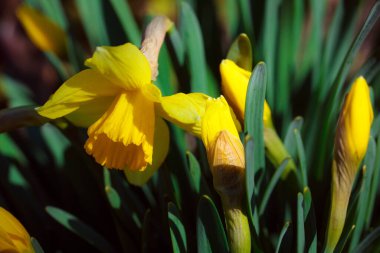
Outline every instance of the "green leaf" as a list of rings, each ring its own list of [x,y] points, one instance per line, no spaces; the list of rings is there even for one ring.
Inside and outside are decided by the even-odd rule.
[[[44,250],[43,249],[37,240],[38,239],[36,239],[33,237],[31,237],[31,241],[33,249],[34,249],[35,253],[44,253]]]
[[[289,220],[287,223],[286,221],[280,233],[279,239],[278,240],[276,248],[276,253],[279,253],[280,251],[282,241],[289,227],[290,223]]]
[[[254,32],[252,22],[251,6],[251,2],[248,0],[239,0],[239,10],[241,14],[242,21],[244,29],[248,35],[251,39],[254,39]]]
[[[216,97],[218,93],[217,88],[210,85],[208,85],[207,74],[207,67],[206,63],[204,46],[203,41],[201,29],[198,21],[195,14],[189,4],[183,1],[182,0],[180,7],[180,32],[185,46],[186,52],[186,58],[188,61],[188,67],[189,65],[191,92],[201,92],[211,96]]]
[[[251,75],[248,86],[247,90],[245,108],[245,114],[244,127],[246,134],[252,136],[254,143],[254,170],[256,173],[259,169],[263,169],[265,166],[265,155],[263,135],[263,109],[265,97],[267,78],[266,66],[264,62],[259,62],[255,67]]]
[[[298,253],[302,253],[304,252],[305,244],[305,237],[304,218],[303,201],[303,197],[302,193],[298,193],[297,208],[297,251]]]
[[[318,92],[319,92],[319,98],[322,102],[324,100],[330,87],[329,79],[330,79],[332,75],[330,67],[331,68],[332,57],[336,57],[333,51],[336,45],[336,44],[340,42],[339,37],[340,32],[339,29],[342,21],[343,15],[343,2],[339,1],[336,8],[330,25],[329,26],[328,34],[327,34],[321,61],[321,74]]]
[[[75,2],[86,34],[93,51],[97,46],[106,45],[110,45],[110,41],[108,36],[104,17],[105,19],[103,4],[103,0],[94,0],[90,1],[84,0],[76,0]]]
[[[267,94],[267,98],[268,102],[272,107],[273,109],[275,98],[274,86],[274,82],[273,78],[275,74],[275,61],[276,57],[275,56],[277,39],[278,19],[278,11],[280,4],[281,0],[269,0],[265,2],[265,9],[263,25],[262,38],[262,49],[264,61],[266,62],[268,69],[268,83],[266,88]]]
[[[130,42],[137,46],[140,46],[141,42],[141,34],[137,24],[135,20],[134,19],[133,14],[129,6],[128,1],[122,0],[111,0],[110,2],[122,26],[123,30]]]
[[[378,241],[380,237],[380,227],[377,227],[377,228],[370,233],[370,234],[365,237],[357,247],[354,252],[357,253],[364,253],[368,252],[368,250],[372,245],[374,243]]]
[[[251,43],[247,35],[243,33],[238,36],[230,47],[230,48],[227,55],[227,59],[229,59],[233,61],[240,67],[248,71],[252,71],[252,48]]]
[[[0,75],[0,85],[1,93],[3,93],[8,100],[8,106],[12,108],[15,107],[29,105],[34,105],[35,103],[31,98],[33,95],[31,91],[26,86],[14,79],[8,76],[4,75]]]
[[[370,225],[372,219],[375,203],[379,185],[380,177],[380,169],[379,171],[380,165],[380,135],[378,135],[377,140],[374,169],[372,178],[371,180],[371,176],[369,179],[371,183],[370,190],[368,198],[368,207],[366,216],[366,228],[368,229]]]
[[[50,124],[44,124],[41,128],[41,134],[44,139],[46,143],[46,144],[53,155],[57,168],[62,169],[65,163],[65,153],[66,149],[70,146],[70,143],[68,139],[54,126]]]
[[[46,209],[47,213],[59,223],[69,230],[77,235],[86,241],[95,248],[102,252],[116,252],[107,241],[104,237],[99,234],[92,228],[84,223],[79,219],[75,216],[59,208],[51,206],[47,206]]]
[[[312,202],[312,196],[309,188],[305,186],[303,194],[304,202],[304,208],[305,230],[305,246],[308,253],[316,253],[317,251],[317,234],[316,221],[315,214]]]
[[[176,28],[173,24],[168,32],[169,38],[173,46],[174,51],[179,64],[182,66],[183,66],[185,57],[185,46],[180,34]]]
[[[302,182],[302,187],[306,187],[308,185],[307,172],[307,168],[306,161],[305,152],[302,140],[300,134],[300,132],[296,129],[295,128],[294,132],[298,154],[298,156],[300,163],[300,170],[299,170]]]
[[[295,130],[301,131],[304,119],[298,115],[289,125],[284,141],[284,144],[289,153],[291,157],[296,157],[297,155],[297,147],[294,131]]]
[[[257,234],[258,232],[259,234],[259,226],[255,226],[258,225],[255,221],[255,215],[258,216],[256,211],[255,208],[256,206],[254,194],[256,189],[256,195],[259,191],[255,185],[255,181],[254,158],[254,143],[252,138],[249,134],[245,138],[245,148],[244,146],[246,160],[245,158],[246,167],[245,174],[246,172],[245,179],[246,192],[247,200],[248,216],[250,221],[252,225],[255,229]]]
[[[201,185],[201,178],[202,178],[200,165],[194,155],[189,151],[187,151],[186,154],[188,161],[189,170],[190,174],[190,181],[192,189],[196,194],[199,194],[200,193]]]
[[[67,19],[62,5],[60,0],[39,0],[39,1],[44,12],[48,17],[52,20],[60,27],[65,30],[67,29],[68,25]]]
[[[283,161],[279,167],[279,168],[275,170],[275,172],[271,178],[268,185],[265,190],[262,200],[260,204],[259,213],[260,216],[264,214],[264,213],[270,197],[275,187],[286,167],[289,161],[289,158],[287,158],[283,160]]]
[[[226,235],[219,215],[214,203],[208,196],[204,195],[199,201],[197,211],[197,244],[198,252],[212,252],[225,253],[229,252],[229,249]]]
[[[9,136],[7,133],[3,133],[1,134],[0,135],[0,154],[7,157],[14,159],[14,160],[19,162],[21,165],[26,166],[28,162],[26,157],[21,150],[16,144]]]
[[[364,160],[363,171],[363,175],[360,195],[356,212],[356,221],[355,219],[356,228],[352,235],[350,242],[349,253],[355,248],[359,242],[365,222],[368,205],[369,195],[371,183],[370,178],[371,180],[374,168],[374,164],[376,152],[376,145],[373,139],[374,138],[370,138],[365,159]]]
[[[187,252],[187,246],[186,231],[184,226],[181,220],[179,212],[177,208],[172,202],[168,203],[168,216],[170,232],[171,239],[173,252],[175,253],[182,252]]]
[[[334,251],[334,253],[339,253],[343,252],[343,250],[345,246],[348,241],[349,238],[351,237],[352,233],[355,229],[355,225],[352,225],[346,233],[343,232],[340,239],[338,244]]]
[[[150,208],[149,210],[148,208],[144,215],[144,219],[142,229],[142,251],[143,253],[147,253],[150,252],[149,243],[150,245],[150,239],[152,235],[152,226],[151,224],[152,220],[152,216]]]

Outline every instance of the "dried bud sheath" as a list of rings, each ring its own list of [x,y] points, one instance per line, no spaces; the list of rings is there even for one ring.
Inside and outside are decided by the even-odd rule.
[[[151,75],[152,75],[151,79],[155,81],[158,74],[158,59],[159,53],[165,37],[167,31],[169,30],[173,23],[167,18],[163,16],[158,16],[153,19],[149,24],[145,30],[141,47],[141,51],[149,61],[151,68]]]

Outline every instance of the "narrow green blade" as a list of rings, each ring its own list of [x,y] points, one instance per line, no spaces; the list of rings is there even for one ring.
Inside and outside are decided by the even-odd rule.
[[[302,188],[306,187],[308,184],[307,173],[307,169],[305,153],[304,147],[299,130],[295,129],[294,132],[298,154],[298,156],[300,164],[300,170],[298,171],[300,174],[302,182]]]
[[[284,140],[284,144],[289,153],[291,157],[296,157],[297,153],[297,148],[296,141],[294,133],[295,130],[301,131],[303,123],[303,121],[304,121],[302,117],[298,116],[290,123]]]
[[[354,252],[357,253],[364,253],[368,252],[368,250],[372,245],[373,244],[379,240],[380,236],[380,227],[377,227],[377,228],[370,233],[370,234],[365,237],[357,247]]]
[[[225,253],[229,252],[229,249],[226,235],[219,215],[214,203],[208,196],[204,195],[199,201],[197,211],[197,244],[198,252],[212,252]]]
[[[105,18],[104,14],[103,1],[101,0],[94,0],[90,1],[84,0],[75,0],[79,13],[80,18],[81,16],[83,26],[88,39],[92,49],[94,50],[97,46],[106,45],[110,45],[110,43],[105,23]]]
[[[286,222],[283,227],[280,233],[280,234],[277,244],[276,249],[276,253],[279,253],[280,251],[282,241],[289,227],[290,223],[291,222]]]
[[[205,56],[205,52],[202,35],[201,29],[198,21],[195,14],[189,4],[183,1],[180,8],[180,28],[181,36],[184,42],[186,51],[186,57],[188,60],[189,71],[191,76],[190,83],[192,92],[202,92],[211,96],[216,97],[218,93],[216,87],[212,87],[208,82],[207,77],[207,68]]]
[[[267,205],[270,197],[281,176],[287,165],[289,161],[289,158],[286,158],[281,164],[278,169],[275,170],[275,172],[271,178],[268,185],[265,190],[262,200],[260,204],[259,213],[260,216],[263,215]]]
[[[35,252],[36,253],[44,253],[44,250],[43,249],[37,240],[38,239],[36,239],[33,237],[31,237],[31,241],[33,248]]]
[[[187,252],[187,246],[186,231],[184,226],[181,220],[179,212],[177,208],[174,204],[170,202],[168,205],[168,216],[170,232],[171,239],[173,252],[176,253],[183,252]]]
[[[253,71],[250,78],[247,90],[246,98],[244,127],[246,134],[252,136],[254,141],[254,147],[255,149],[253,154],[254,158],[254,170],[256,173],[259,169],[263,169],[265,166],[265,155],[263,135],[263,109],[265,97],[267,78],[266,66],[264,62],[259,62],[256,66]]]
[[[105,238],[99,234],[92,228],[84,223],[79,219],[73,215],[59,208],[51,206],[47,206],[46,209],[47,213],[59,223],[72,232],[76,234],[83,239],[100,251],[103,252],[115,252],[111,245],[107,242]]]
[[[111,0],[110,2],[121,24],[124,31],[124,32],[129,40],[131,42],[137,46],[140,46],[141,42],[141,34],[137,24],[135,20],[134,19],[132,12],[129,6],[128,1],[122,0]]]
[[[302,193],[298,193],[297,210],[297,251],[298,253],[302,253],[304,252],[305,244],[305,237],[304,218],[303,201],[303,197]]]

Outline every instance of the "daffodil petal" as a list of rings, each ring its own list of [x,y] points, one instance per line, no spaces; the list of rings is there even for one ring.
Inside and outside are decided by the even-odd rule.
[[[151,71],[149,63],[145,56],[140,51],[137,47],[130,43],[126,43],[126,44],[114,47],[108,46],[97,47],[95,52],[92,57],[86,60],[85,65],[89,67],[97,70],[113,83],[126,90],[135,90],[151,83]]]
[[[65,116],[65,118],[69,120],[70,122],[76,126],[86,128],[93,124],[96,121],[104,114],[112,103],[115,97],[111,97],[107,96],[108,97],[102,97],[96,98],[88,102],[83,104],[75,111]]]
[[[223,93],[230,102],[230,104],[233,108],[239,119],[242,123],[244,120],[244,114],[247,90],[249,78],[251,74],[250,72],[243,69],[237,66],[233,61],[229,60],[223,60],[220,65],[221,78],[222,84],[222,89]]]
[[[43,116],[52,119],[62,117],[77,110],[85,103],[92,101],[97,98],[102,97],[111,97],[117,95],[121,89],[111,83],[98,72],[94,70],[83,70],[69,79],[63,84],[60,87],[43,106],[37,108],[38,113]]]
[[[201,134],[202,140],[207,150],[211,150],[214,143],[220,132],[224,130],[229,131],[233,135],[239,139],[239,136],[234,122],[230,112],[230,108],[223,96],[219,97],[221,98],[215,99],[208,99],[205,112],[202,121],[202,129]]]
[[[23,235],[25,238],[29,236],[28,232],[25,229],[21,223],[10,213],[6,210],[4,208],[0,207],[0,212],[1,228],[8,233],[19,235]]]
[[[251,72],[239,67],[237,64],[230,60],[226,59],[221,62],[220,66],[220,70],[222,82],[222,87],[223,95],[228,99],[229,103],[234,110],[238,119],[242,124],[244,121],[244,117],[246,97],[249,79],[251,74]],[[269,127],[273,127],[270,108],[268,104],[265,99],[264,104],[263,116],[264,126]]]
[[[112,104],[104,114],[93,124],[88,129],[88,133],[89,137],[85,145],[86,152],[93,156],[98,163],[109,168],[123,169],[126,167],[131,170],[138,171],[144,170],[148,165],[152,164],[153,144],[155,120],[154,103],[148,99],[139,91],[121,93],[116,97]]]
[[[169,148],[169,130],[167,125],[163,119],[156,117],[156,124],[154,137],[154,141],[153,156],[152,165],[147,166],[146,170],[142,171],[133,171],[126,169],[124,172],[126,176],[128,181],[132,184],[138,186],[142,186],[151,178],[154,173],[161,165],[165,159],[167,155]]]
[[[66,35],[63,29],[62,29],[55,23],[47,17],[41,13],[29,6],[25,4],[21,4],[16,11],[18,19],[19,19],[27,34],[36,47],[43,51],[52,52],[59,56],[63,56],[66,51]]]
[[[203,116],[206,106],[206,102],[209,97],[207,95],[200,93],[192,93],[188,94],[180,93],[174,94],[176,95],[162,97],[161,102],[162,103],[158,106],[158,110],[162,117],[176,124],[195,135],[200,137],[201,129],[201,120]]]
[[[370,131],[373,118],[373,111],[370,99],[370,94],[368,85],[366,81],[363,77],[358,77],[353,84],[350,91],[347,95],[346,100],[344,104],[342,116],[346,136],[344,136],[347,142],[350,155],[358,162],[362,160],[366,152],[370,135]]]
[[[151,83],[149,83],[141,88],[141,92],[150,100],[154,102],[160,103],[161,101],[161,97],[162,97],[160,89],[155,85]]]
[[[13,249],[15,248],[19,251],[16,252],[33,252],[30,240],[30,237],[28,233],[21,223],[10,213],[6,210],[4,208],[0,207],[0,234],[7,234],[7,236],[0,240],[1,244],[4,240],[4,248],[8,243],[8,247],[14,246]]]
[[[14,244],[13,243],[8,234],[0,228],[0,252],[18,253],[18,250]]]

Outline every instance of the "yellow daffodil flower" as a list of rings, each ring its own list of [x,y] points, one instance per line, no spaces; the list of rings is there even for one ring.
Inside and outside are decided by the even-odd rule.
[[[225,58],[220,65],[220,70],[222,82],[222,91],[231,105],[239,120],[243,125],[244,121],[244,117],[247,90],[250,77],[252,73],[238,66],[234,61]],[[264,140],[267,157],[276,168],[280,166],[284,159],[291,157],[282,142],[276,131],[272,121],[271,110],[265,99],[263,110]],[[293,160],[291,158],[285,169],[282,178],[285,179],[290,171],[294,171],[296,167]]]
[[[33,248],[31,243],[31,239],[28,233],[21,223],[10,213],[6,210],[0,206],[0,252],[6,252],[29,253],[33,253],[35,252]]]
[[[332,168],[332,195],[327,240],[325,252],[333,252],[338,242],[345,223],[346,214],[353,183],[360,164],[366,153],[370,135],[370,130],[373,119],[373,112],[370,97],[369,88],[366,81],[363,77],[359,77],[355,81],[352,86],[350,91],[347,95],[339,117],[335,138],[334,157]]]
[[[222,84],[222,89],[223,93],[231,106],[234,110],[239,120],[243,124],[244,122],[244,118],[246,97],[249,79],[252,73],[240,67],[230,60],[226,59],[221,62],[220,67],[221,78]],[[273,127],[271,112],[270,108],[266,101],[264,101],[263,120],[264,126],[269,127]]]
[[[18,18],[26,32],[28,36],[37,48],[45,52],[51,52],[59,56],[64,56],[66,52],[66,35],[63,29],[50,19],[38,11],[31,7],[26,4],[21,4],[18,8],[16,12]]]
[[[131,183],[139,185],[143,184],[160,164],[154,164],[154,160],[162,162],[167,153],[169,139],[156,136],[168,132],[167,127],[161,118],[156,118],[155,105],[161,102],[161,92],[151,81],[151,69],[148,61],[135,45],[128,43],[121,46],[111,47],[98,47],[92,57],[84,62],[89,69],[80,72],[65,82],[45,104],[37,109],[39,114],[50,119],[55,119],[64,116],[78,126],[88,127],[88,138],[85,144],[85,148],[88,154],[92,155],[98,163],[109,168],[113,168],[125,170]],[[155,145],[158,151],[156,155],[153,151]],[[168,137],[168,133],[162,135]],[[161,140],[155,142],[155,138]]]
[[[251,252],[251,248],[250,231],[247,217],[242,207],[244,193],[245,165],[244,148],[240,140],[231,112],[230,108],[223,96],[216,99],[208,98],[205,110],[201,125],[201,136],[207,152],[207,155],[213,178],[214,189],[217,191],[221,198],[226,221],[227,233],[229,239],[230,251],[234,253],[240,253]]]

